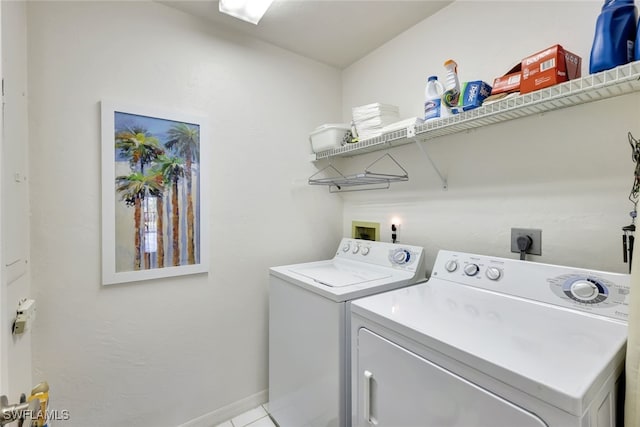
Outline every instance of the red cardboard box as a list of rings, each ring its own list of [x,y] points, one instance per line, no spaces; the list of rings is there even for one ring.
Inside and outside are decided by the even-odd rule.
[[[494,79],[491,95],[494,95],[502,93],[517,92],[520,90],[521,78],[521,72],[520,71],[508,74]]]
[[[581,57],[566,50],[561,45],[555,45],[526,58],[521,62],[522,72],[520,87],[521,94],[527,93],[580,77],[581,75]]]

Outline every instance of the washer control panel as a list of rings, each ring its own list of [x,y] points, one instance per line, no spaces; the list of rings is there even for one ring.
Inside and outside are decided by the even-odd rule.
[[[579,310],[622,320],[628,320],[628,303],[630,287],[630,278],[628,274],[606,272],[479,255],[447,251],[440,251],[436,260],[431,277],[446,280],[456,284],[472,286],[509,295]]]
[[[425,270],[424,261],[424,249],[417,246],[365,240],[343,238],[336,252],[335,258],[364,262],[375,265],[405,270],[413,272]],[[421,277],[425,276],[424,272]]]

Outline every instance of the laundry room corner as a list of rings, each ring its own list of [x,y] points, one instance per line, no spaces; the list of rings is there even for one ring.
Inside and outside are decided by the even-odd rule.
[[[637,122],[640,100],[636,93],[601,101],[539,114],[422,141],[419,148],[415,142],[386,150],[408,171],[409,181],[392,184],[389,190],[345,193],[343,233],[349,235],[354,220],[380,223],[382,239],[390,242],[392,218],[400,218],[402,223],[398,238],[403,243],[424,246],[428,266],[432,264],[439,249],[445,248],[510,257],[510,228],[525,227],[542,229],[542,256],[532,256],[532,260],[622,272],[629,270],[621,255],[620,229],[630,221],[629,214],[633,207],[628,198],[633,173],[626,133],[640,134]],[[593,35],[593,24],[601,5],[597,2],[497,2],[493,3],[457,1],[416,25],[343,71],[343,117],[351,118],[353,107],[375,102],[399,106],[400,118],[422,117],[424,83],[429,75],[444,75],[444,61],[455,58],[461,80],[492,81],[502,68],[505,72],[529,53],[559,42],[583,58],[583,75],[588,75],[587,66]],[[345,173],[361,171],[386,151],[379,151],[348,158],[342,167]],[[443,42],[441,36],[450,32],[452,23],[469,38]],[[486,25],[487,7],[491,7],[491,25]]]

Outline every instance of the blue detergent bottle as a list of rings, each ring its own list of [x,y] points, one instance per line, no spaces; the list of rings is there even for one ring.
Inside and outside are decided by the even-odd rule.
[[[640,60],[640,20],[638,23],[638,30],[635,42],[634,53],[634,61],[636,61]]]
[[[634,49],[637,27],[637,11],[633,0],[605,0],[600,14],[597,19],[594,39],[590,57],[590,74],[613,68],[619,65],[625,64],[634,60]]]

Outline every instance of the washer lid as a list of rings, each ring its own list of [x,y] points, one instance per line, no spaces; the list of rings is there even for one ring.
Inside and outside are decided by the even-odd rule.
[[[429,282],[364,298],[352,303],[353,312],[377,322],[456,360],[576,416],[582,415],[600,387],[613,372],[622,366],[628,327],[624,323],[580,312],[431,278]]]
[[[342,302],[398,288],[415,283],[416,277],[414,273],[400,269],[392,269],[349,260],[333,259],[306,263],[274,267],[270,268],[270,275],[337,302]]]
[[[351,286],[376,280],[391,278],[393,276],[387,272],[376,271],[371,268],[358,268],[342,263],[333,262],[321,265],[302,265],[289,268],[289,271],[301,275],[321,284],[332,287],[342,287]]]

